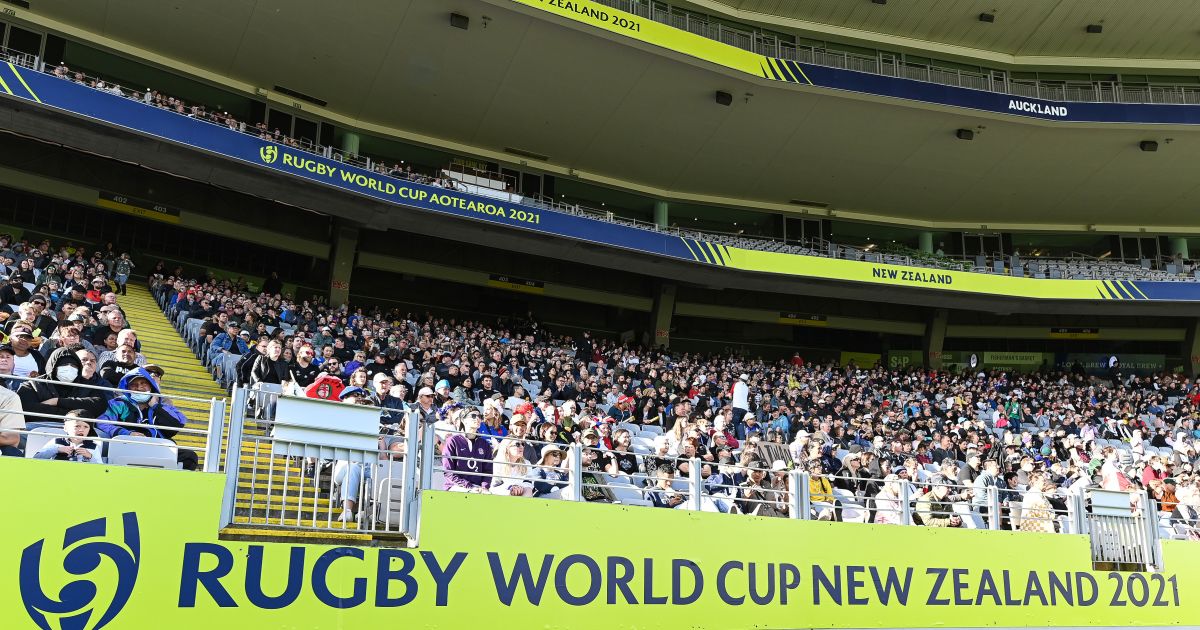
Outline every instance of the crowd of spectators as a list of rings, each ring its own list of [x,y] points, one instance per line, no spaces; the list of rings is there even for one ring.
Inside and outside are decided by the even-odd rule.
[[[1030,373],[937,371],[808,364],[799,355],[777,363],[744,356],[677,353],[591,337],[555,335],[530,315],[497,322],[467,321],[394,310],[341,307],[291,299],[276,283],[253,295],[219,280],[155,279],[155,292],[177,321],[198,320],[201,351],[231,384],[270,384],[300,392],[323,379],[322,396],[382,407],[382,430],[393,434],[409,409],[437,424],[447,489],[543,496],[566,483],[560,474],[576,443],[584,446],[583,463],[595,481],[625,476],[650,503],[670,508],[685,504],[678,480],[688,478],[693,457],[700,460],[708,498],[718,510],[779,516],[788,514],[787,470],[808,471],[815,518],[843,519],[853,504],[860,520],[898,523],[902,510],[881,509],[908,496],[914,504],[912,520],[930,526],[963,527],[973,513],[986,525],[992,486],[1004,505],[1001,527],[1056,529],[1067,495],[1095,485],[1114,490],[1149,489],[1162,515],[1189,529],[1199,497],[1196,474],[1200,395],[1196,381],[1178,374],[1090,376],[1080,371]],[[611,493],[584,483],[586,498],[611,501]],[[1019,505],[1026,516],[1019,526],[1011,511]]]
[[[743,236],[744,230],[734,234],[708,233],[686,229],[679,232],[687,237],[718,242],[731,246],[792,254],[830,257],[913,266],[1057,279],[1076,278],[1167,280],[1200,280],[1200,268],[1179,256],[1169,261],[1147,261],[1147,266],[1100,259],[1074,259],[1058,260],[1035,258],[1021,261],[1019,250],[1011,256],[976,256],[975,261],[946,257],[942,243],[935,252],[895,249],[899,254],[873,250],[874,246],[860,247],[817,240],[794,244],[767,234],[765,238]],[[293,138],[288,131],[270,127],[266,122],[248,123],[231,114],[219,105],[213,108],[168,95],[152,88],[137,90],[69,68],[64,61],[45,69],[53,76],[193,118],[202,120],[286,146],[354,164],[385,176],[450,189],[489,195],[487,187],[468,186],[444,169],[418,168],[401,160],[388,161],[335,151],[320,145],[312,138]],[[612,213],[593,208],[581,208],[590,216],[601,220]],[[542,205],[542,201],[526,199],[527,203]],[[513,194],[512,186],[504,186],[503,191]],[[675,230],[684,226],[672,225]]]
[[[103,462],[103,441],[122,434],[171,439],[187,420],[167,399],[158,396],[158,384],[165,373],[160,366],[148,365],[140,350],[140,343],[118,302],[134,266],[127,253],[117,253],[112,243],[94,251],[69,243],[53,248],[48,240],[35,243],[0,233],[0,375],[0,451],[2,455],[95,462]],[[27,430],[36,428],[64,429],[45,448],[25,453]],[[186,468],[195,470],[197,459],[193,452],[179,448],[179,462]],[[153,391],[152,397],[120,390]]]

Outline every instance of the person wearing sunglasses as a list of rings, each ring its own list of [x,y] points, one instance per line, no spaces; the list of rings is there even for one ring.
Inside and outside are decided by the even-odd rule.
[[[482,413],[475,407],[460,407],[450,411],[459,422],[459,430],[448,436],[442,449],[442,461],[446,491],[486,493],[492,481],[493,458],[494,454],[491,439],[478,433],[482,420]]]

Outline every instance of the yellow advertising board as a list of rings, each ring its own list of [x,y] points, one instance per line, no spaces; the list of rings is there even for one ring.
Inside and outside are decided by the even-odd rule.
[[[1097,626],[1184,626],[1200,620],[1200,543],[1164,542],[1165,570],[1161,573],[1109,573],[1089,571],[1089,540],[1078,536],[828,523],[436,492],[423,495],[420,548],[406,549],[218,541],[217,518],[223,476],[0,457],[0,471],[9,481],[10,504],[23,506],[4,519],[0,598],[7,628],[324,628],[355,627],[612,629],[617,628],[806,628]]]

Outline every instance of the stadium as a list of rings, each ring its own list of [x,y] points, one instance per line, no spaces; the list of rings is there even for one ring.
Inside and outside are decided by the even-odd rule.
[[[1200,157],[1200,44],[1195,3],[935,0],[362,0],[354,3],[0,0],[0,464],[12,496],[0,593],[12,628],[326,628],[400,624],[431,628],[969,628],[1200,627],[1200,504],[1200,193],[1192,170]]]

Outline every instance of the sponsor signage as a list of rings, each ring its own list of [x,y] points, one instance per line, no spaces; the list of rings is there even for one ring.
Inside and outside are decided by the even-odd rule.
[[[203,628],[313,628],[393,625],[434,629],[541,625],[585,630],[760,627],[853,628],[928,628],[931,618],[948,627],[991,627],[1174,626],[1200,617],[1200,546],[1186,541],[1163,541],[1163,569],[1152,573],[1092,571],[1088,536],[822,522],[429,491],[421,495],[421,543],[414,549],[273,542],[221,541],[216,528],[225,476],[0,457],[0,475],[25,481],[10,488],[10,498],[21,505],[42,505],[49,496],[72,509],[38,510],[35,520],[9,518],[0,523],[0,539],[10,561],[0,564],[0,597],[6,628],[47,630],[162,627]],[[516,527],[529,522],[553,522],[565,532],[672,532],[670,536],[621,535],[621,545],[604,548],[572,536],[533,537],[518,545],[499,545],[479,532],[486,526]],[[748,541],[738,546],[697,544],[712,539]]]

